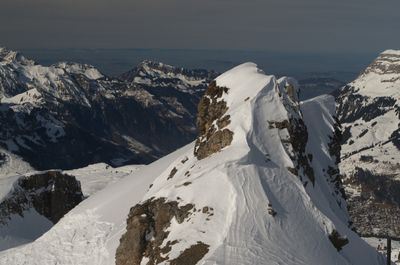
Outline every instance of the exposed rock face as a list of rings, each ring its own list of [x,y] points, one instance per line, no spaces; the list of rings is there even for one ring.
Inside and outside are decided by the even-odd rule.
[[[363,74],[365,75],[370,73],[383,74],[399,74],[400,72],[400,56],[399,51],[392,50],[388,50],[379,55],[379,56],[375,61],[370,64]],[[395,77],[389,80],[387,81],[389,82],[393,82],[399,80],[399,79]]]
[[[293,148],[297,155],[293,159],[296,163],[296,171],[303,169],[304,173],[313,184],[315,183],[314,171],[310,164],[310,161],[306,153],[306,147],[308,139],[308,135],[307,128],[304,123],[302,119],[291,119],[290,125],[288,129],[290,136],[290,141]]]
[[[120,244],[116,253],[116,265],[139,265],[145,259],[149,265],[157,264],[168,261],[172,264],[179,265],[187,265],[196,264],[208,251],[208,247],[206,244],[199,242],[182,252],[177,258],[170,260],[168,254],[171,250],[171,246],[178,242],[164,242],[170,232],[167,231],[173,217],[179,223],[181,223],[190,216],[194,206],[193,204],[187,204],[183,206],[178,206],[178,202],[174,201],[167,202],[165,198],[159,198],[155,200],[150,199],[131,208],[127,221],[127,231],[120,240]]]
[[[310,164],[310,159],[306,153],[306,147],[308,139],[308,134],[307,129],[302,119],[292,118],[290,121],[286,120],[278,122],[276,121],[268,121],[270,129],[275,128],[282,130],[286,129],[289,133],[289,140],[282,140],[283,143],[289,143],[293,149],[294,152],[292,158],[295,163],[295,168],[288,168],[289,171],[295,175],[299,175],[299,170],[303,170],[304,175],[306,175],[310,181],[314,184],[315,180],[314,172]]]
[[[204,70],[187,70],[153,62],[145,61],[136,68],[117,79],[105,76],[92,66],[74,63],[60,63],[47,67],[35,64],[14,52],[2,49],[0,56],[0,125],[0,147],[20,156],[36,169],[41,170],[52,168],[68,169],[82,167],[92,163],[104,162],[115,166],[131,163],[143,164],[151,162],[196,138],[196,115],[198,103],[208,84],[215,74]]]
[[[333,230],[331,234],[330,233],[329,238],[332,243],[339,252],[343,247],[349,243],[349,240],[347,238],[343,237],[339,234],[337,230]]]
[[[64,174],[58,171],[49,171],[43,173],[22,177],[14,184],[14,188],[8,196],[0,204],[0,223],[5,225],[12,214],[18,214],[23,216],[24,211],[33,208],[40,214],[44,216],[52,222],[56,223],[68,212],[83,200],[83,196],[80,184],[75,178],[75,177]]]
[[[370,98],[357,94],[356,90],[352,87],[345,87],[342,92],[347,91],[341,95],[339,101],[340,102],[346,101],[346,104],[338,104],[338,112],[341,116],[341,122],[345,123],[349,123],[353,122],[357,120],[362,120],[368,122],[386,113],[390,108],[395,108],[396,100],[390,97],[384,97]]]
[[[191,246],[183,251],[180,256],[175,259],[171,260],[170,264],[173,265],[195,265],[199,261],[207,254],[209,250],[209,246],[201,242],[197,242],[197,244]]]
[[[233,132],[226,128],[224,128],[230,124],[230,115],[224,115],[228,109],[225,101],[221,100],[222,95],[228,92],[229,89],[225,87],[221,87],[217,86],[215,81],[210,83],[210,84],[199,104],[198,109],[197,128],[198,126],[199,135],[196,141],[194,154],[198,159],[202,159],[210,155],[219,151],[230,144],[233,138]]]
[[[400,141],[400,117],[399,112],[400,100],[400,52],[390,50],[384,52],[362,72],[356,80],[343,87],[335,93],[337,105],[337,113],[339,121],[342,125],[343,136],[341,140],[341,157],[339,165],[348,199],[349,211],[355,228],[361,235],[370,236],[382,236],[388,233],[395,237],[400,237],[400,219],[398,218],[400,210],[400,195],[397,191],[400,173],[399,159]]]
[[[332,158],[335,158],[335,166],[329,166],[327,172],[329,176],[332,183],[334,183],[335,187],[335,193],[338,195],[340,192],[341,197],[346,200],[346,195],[342,180],[342,176],[340,173],[339,167],[338,166],[341,160],[340,153],[341,155],[341,145],[343,137],[342,133],[342,129],[339,121],[335,118],[336,122],[334,126],[334,133],[332,137],[330,137],[329,150],[329,152]]]

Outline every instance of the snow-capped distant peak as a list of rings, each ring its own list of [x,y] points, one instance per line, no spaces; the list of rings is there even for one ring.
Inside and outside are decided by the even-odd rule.
[[[368,75],[369,73],[373,73],[383,75],[392,75],[390,74],[399,75],[400,77],[400,50],[386,50],[379,55],[366,69],[363,73],[362,75]]]
[[[166,87],[175,89],[183,92],[194,93],[198,90],[203,91],[209,80],[215,77],[212,72],[201,69],[195,69],[191,70],[180,67],[176,67],[166,64],[149,60],[145,60],[136,67],[120,76],[120,79],[130,82],[134,85],[158,87]],[[192,88],[194,89],[187,89]]]
[[[400,55],[400,50],[399,50],[390,49],[386,50],[381,53],[382,55],[384,54],[399,55]]]
[[[164,63],[150,60],[143,60],[140,64],[139,62],[138,68],[151,69],[162,69],[165,71],[173,71],[178,68]]]
[[[4,47],[0,47],[0,64],[9,64],[15,62],[17,62],[26,65],[33,65],[35,64],[34,61],[26,59],[22,54],[16,51],[8,50],[8,49]]]
[[[390,97],[397,97],[400,93],[400,51],[392,50],[388,50],[381,53],[360,75],[357,79],[342,89],[346,90],[350,87],[355,88],[356,92],[363,96],[375,98],[376,97],[381,97],[385,96]]]
[[[94,66],[86,64],[82,64],[67,62],[61,62],[54,65],[56,67],[64,69],[67,73],[74,74],[81,74],[92,80],[96,80],[104,77],[104,75],[97,69]]]

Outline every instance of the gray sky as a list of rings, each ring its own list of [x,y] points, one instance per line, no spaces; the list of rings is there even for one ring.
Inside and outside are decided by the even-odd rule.
[[[156,48],[227,49],[262,50],[302,52],[354,52],[376,52],[389,48],[400,49],[400,0],[394,0],[175,0],[0,0],[0,44],[13,49],[32,48]]]

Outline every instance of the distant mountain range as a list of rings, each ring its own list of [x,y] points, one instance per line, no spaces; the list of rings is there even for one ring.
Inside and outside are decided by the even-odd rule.
[[[9,163],[12,159],[8,153],[13,153],[21,157],[36,169],[60,168],[64,169],[80,167],[99,162],[105,162],[115,166],[130,163],[148,163],[172,151],[193,139],[196,135],[195,120],[199,100],[209,82],[217,76],[217,72],[198,69],[185,69],[146,60],[127,72],[115,77],[106,76],[93,66],[85,64],[62,62],[47,66],[40,65],[24,57],[21,53],[0,48],[0,122],[4,125],[0,129],[0,148],[3,148],[0,164]],[[315,78],[300,80],[300,96],[303,99],[330,92],[343,84],[332,78]]]
[[[21,157],[37,169],[62,168],[75,168],[98,162],[105,162],[115,166],[127,163],[147,163],[172,151],[193,139],[196,133],[195,118],[198,102],[207,85],[215,76],[214,72],[203,70],[188,70],[146,60],[130,71],[116,78],[107,77],[91,65],[62,62],[47,67],[39,65],[16,52],[1,48],[0,53],[0,140],[0,147]],[[7,163],[7,152],[3,152],[1,160]]]
[[[347,52],[340,53],[312,52],[263,51],[241,50],[218,50],[196,49],[92,49],[22,49],[23,54],[31,58],[43,65],[51,65],[61,61],[72,61],[82,63],[87,63],[95,66],[108,76],[117,76],[145,60],[161,61],[173,65],[178,65],[188,69],[212,69],[221,73],[239,64],[250,61],[256,61],[261,69],[267,72],[272,71],[278,75],[289,75],[295,77],[297,80],[317,77],[332,78],[348,82],[354,79],[361,69],[365,68],[369,63],[371,58],[375,56],[374,52],[363,53]]]

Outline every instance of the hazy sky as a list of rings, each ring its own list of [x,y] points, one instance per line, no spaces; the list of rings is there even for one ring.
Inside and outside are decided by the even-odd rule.
[[[171,48],[268,50],[277,51],[306,52],[314,51],[321,52],[376,52],[389,48],[400,49],[400,0],[195,0],[37,0],[0,0],[0,44],[14,49],[31,48]]]

